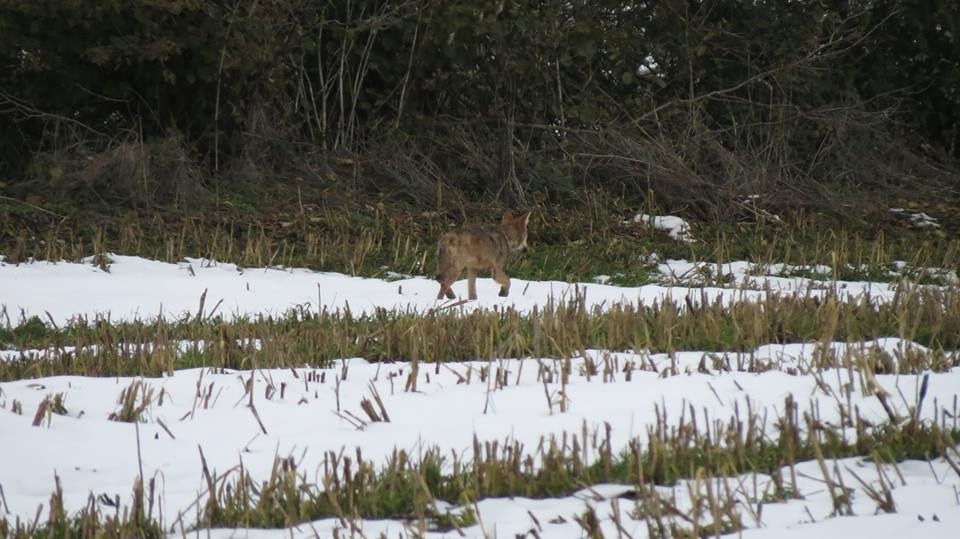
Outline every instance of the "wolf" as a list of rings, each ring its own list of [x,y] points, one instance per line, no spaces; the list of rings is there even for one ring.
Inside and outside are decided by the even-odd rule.
[[[503,214],[500,225],[464,229],[446,233],[439,238],[437,248],[437,269],[436,280],[441,284],[437,299],[452,299],[456,297],[450,286],[459,278],[463,269],[467,268],[469,300],[477,299],[475,280],[479,271],[489,272],[494,280],[501,285],[499,296],[508,296],[510,281],[503,268],[509,253],[527,250],[527,226],[530,216],[530,212],[515,217],[510,210]]]

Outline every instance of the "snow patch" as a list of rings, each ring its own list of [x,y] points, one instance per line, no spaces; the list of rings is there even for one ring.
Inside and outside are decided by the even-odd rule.
[[[677,241],[690,242],[697,241],[690,234],[690,227],[688,223],[680,217],[671,215],[661,216],[655,216],[640,213],[636,215],[630,220],[624,221],[625,224],[634,223],[640,223],[648,225],[655,229],[666,231],[671,238]]]

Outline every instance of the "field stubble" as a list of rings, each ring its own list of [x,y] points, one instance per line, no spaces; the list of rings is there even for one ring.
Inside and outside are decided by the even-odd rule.
[[[769,294],[758,302],[664,301],[652,306],[611,305],[590,309],[578,298],[560,299],[526,314],[512,310],[407,312],[379,310],[371,314],[294,310],[283,316],[228,320],[201,316],[114,324],[104,319],[78,320],[61,328],[34,317],[11,322],[16,313],[6,313],[0,339],[8,349],[0,363],[0,381],[61,375],[157,377],[194,366],[208,370],[331,369],[339,358],[360,357],[379,362],[410,362],[405,391],[415,391],[419,373],[439,372],[453,361],[490,360],[488,369],[465,369],[459,383],[483,383],[499,389],[509,386],[508,375],[495,369],[499,358],[538,358],[550,414],[565,412],[564,381],[572,375],[571,358],[582,358],[579,374],[600,383],[645,371],[668,377],[687,373],[784,372],[792,376],[823,377],[826,372],[845,372],[850,384],[869,390],[877,374],[913,375],[924,383],[917,402],[891,404],[892,396],[880,389],[873,392],[889,419],[878,424],[837,398],[841,424],[831,426],[813,413],[800,414],[791,395],[776,418],[762,417],[748,409],[703,430],[680,409],[679,422],[668,421],[667,409],[659,409],[645,436],[615,449],[603,429],[541,439],[535,449],[510,440],[475,440],[470,455],[460,456],[432,447],[413,455],[398,448],[385,464],[342,452],[325,454],[321,471],[301,469],[293,458],[277,456],[268,479],[256,479],[241,465],[219,474],[208,469],[201,449],[206,490],[195,502],[196,525],[279,527],[325,517],[336,517],[347,530],[360,518],[407,518],[414,533],[475,525],[474,503],[493,496],[560,497],[601,482],[627,485],[611,519],[644,519],[651,536],[703,536],[740,530],[750,518],[759,525],[763,505],[801,496],[796,467],[815,462],[838,515],[851,513],[849,474],[838,469],[836,459],[858,455],[872,462],[877,474],[866,482],[851,472],[880,512],[897,511],[891,495],[899,460],[941,458],[960,475],[956,403],[937,403],[934,420],[920,419],[928,376],[957,368],[960,345],[960,290],[918,268],[957,268],[958,242],[930,236],[921,242],[818,232],[802,223],[786,228],[758,224],[735,231],[698,229],[711,242],[669,243],[648,229],[609,219],[588,222],[540,211],[530,239],[535,251],[517,263],[513,275],[531,279],[585,280],[602,273],[615,274],[615,282],[642,284],[654,278],[651,266],[637,263],[654,252],[706,261],[747,258],[760,269],[783,261],[795,268],[830,268],[821,278],[903,280],[892,301],[844,300],[834,294]],[[427,273],[433,258],[430,238],[444,230],[441,216],[398,214],[374,207],[363,230],[323,209],[303,207],[287,220],[245,225],[205,219],[100,226],[75,234],[56,229],[19,231],[5,248],[8,263],[31,258],[78,260],[93,251],[105,266],[108,250],[170,260],[197,254],[250,266],[306,266],[371,276]],[[136,478],[129,501],[91,499],[79,513],[67,514],[58,477],[43,520],[0,519],[0,535],[13,537],[158,535],[184,526],[183,514],[175,518],[156,507],[156,478]],[[139,424],[164,398],[140,381],[125,387],[111,419]],[[371,395],[349,421],[358,428],[389,419],[389,411],[371,384]],[[788,363],[758,352],[763,346],[791,344],[817,347],[806,363]],[[46,396],[33,415],[37,427],[71,406],[62,393]],[[589,505],[576,521],[587,535],[600,533],[595,507]],[[892,337],[921,346],[834,346],[836,341],[867,342]],[[587,350],[632,351],[631,361]],[[267,387],[264,398],[283,397],[284,387]],[[26,413],[21,402],[11,401],[7,412]],[[598,207],[611,201],[588,197],[587,204]],[[684,354],[698,350],[699,361],[684,361]],[[683,495],[662,487],[684,483]]]

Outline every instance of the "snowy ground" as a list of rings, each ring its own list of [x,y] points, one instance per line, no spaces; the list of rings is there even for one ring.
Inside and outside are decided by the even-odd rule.
[[[24,317],[36,316],[61,325],[78,316],[90,320],[99,315],[114,321],[163,317],[169,319],[196,314],[205,291],[204,314],[208,316],[281,315],[293,308],[351,309],[354,313],[371,312],[377,308],[423,311],[450,304],[436,301],[437,281],[421,277],[387,280],[352,277],[337,273],[320,273],[300,268],[241,268],[233,264],[194,259],[174,264],[112,254],[108,272],[91,264],[40,262],[16,265],[0,262],[0,322],[15,325]],[[834,289],[843,297],[858,297],[867,293],[875,302],[892,298],[895,287],[885,283],[853,282],[826,282],[803,278],[777,276],[785,268],[763,268],[763,275],[747,261],[710,265],[668,260],[657,265],[665,284],[636,287],[619,287],[592,283],[536,282],[512,279],[510,296],[498,297],[499,286],[491,279],[477,279],[478,300],[462,306],[468,309],[511,306],[524,313],[552,298],[572,298],[584,293],[588,306],[632,303],[648,305],[669,297],[681,303],[688,297],[694,302],[758,299],[769,293],[785,294],[802,293],[818,295]],[[723,287],[704,286],[705,275],[725,275]],[[467,281],[462,279],[452,286],[458,298],[466,297]]]
[[[198,446],[212,469],[223,472],[242,462],[254,478],[266,478],[276,457],[295,456],[302,470],[315,469],[326,451],[362,449],[365,458],[381,462],[396,448],[414,452],[433,447],[468,455],[473,440],[516,440],[533,449],[541,439],[601,429],[609,422],[613,448],[623,448],[631,438],[644,438],[658,406],[675,420],[688,407],[709,411],[710,421],[725,421],[749,407],[761,416],[778,417],[787,396],[792,394],[802,412],[816,408],[823,422],[838,424],[841,406],[856,406],[864,418],[883,423],[888,416],[878,401],[844,370],[804,376],[814,345],[761,346],[752,356],[776,361],[781,367],[764,373],[697,372],[703,352],[682,352],[675,359],[678,375],[663,377],[658,367],[672,363],[666,356],[588,350],[590,359],[638,365],[629,377],[620,368],[611,380],[586,376],[579,357],[566,390],[567,411],[547,399],[561,388],[537,381],[538,367],[551,368],[555,360],[505,359],[492,365],[510,372],[507,386],[493,389],[476,374],[490,363],[457,363],[422,369],[416,392],[404,392],[408,364],[369,364],[361,359],[342,359],[319,380],[320,369],[214,373],[197,369],[180,371],[169,377],[142,380],[164,399],[148,409],[138,431],[133,424],[109,421],[121,392],[136,380],[129,378],[54,377],[0,383],[0,514],[32,520],[40,504],[48,504],[56,475],[60,478],[68,511],[80,509],[90,493],[127,500],[137,474],[157,478],[162,498],[164,523],[171,524],[181,512],[187,529],[196,515],[195,501],[205,492]],[[59,325],[75,317],[122,319],[176,318],[196,312],[204,290],[206,315],[281,314],[293,307],[368,311],[380,307],[421,311],[438,307],[436,282],[421,277],[388,281],[293,269],[246,269],[196,259],[173,265],[114,254],[108,273],[89,264],[39,262],[19,265],[0,264],[0,318],[2,325],[35,315]],[[836,517],[817,462],[799,466],[799,500],[761,504],[769,477],[729,478],[749,537],[843,537],[853,533],[876,537],[955,537],[960,525],[960,478],[946,462],[907,462],[881,469],[892,485],[897,513],[881,514],[853,474],[875,486],[880,472],[869,462],[851,458],[835,464],[853,493],[851,517]],[[497,285],[487,278],[478,281],[479,300],[459,308],[469,309],[511,305],[525,312],[554,298],[586,293],[586,303],[602,307],[616,302],[649,303],[667,298],[718,301],[762,298],[766,294],[819,293],[832,288],[852,298],[867,294],[876,302],[892,297],[893,287],[878,283],[830,283],[760,274],[746,262],[709,267],[731,276],[726,287],[649,286],[629,288],[579,283],[514,281],[509,298],[497,297]],[[463,530],[470,537],[513,537],[535,530],[540,537],[580,537],[584,534],[573,518],[594,506],[608,538],[619,535],[612,517],[618,504],[625,530],[634,537],[647,536],[647,523],[627,517],[633,502],[618,498],[628,487],[599,484],[564,500],[488,499],[476,504],[480,524]],[[327,537],[344,524],[333,518],[286,530],[214,530],[210,537]],[[929,420],[960,393],[960,371],[931,375],[922,416]],[[916,376],[877,376],[899,413],[916,403],[921,379]],[[374,387],[392,420],[358,428],[337,409],[363,417],[358,404]],[[409,522],[364,521],[361,530],[366,537],[412,535]],[[33,413],[45,396],[63,393],[67,415],[52,415],[38,427],[32,425]],[[914,344],[891,338],[868,343],[834,343],[837,349],[878,346],[895,356]],[[667,280],[702,272],[693,264],[666,261],[660,268]],[[670,490],[682,508],[689,491],[703,486],[682,482]],[[248,406],[247,385],[252,376],[258,420]],[[457,295],[466,295],[465,280],[453,286]],[[11,412],[15,401],[22,407],[23,415]],[[198,399],[198,387],[211,397]]]

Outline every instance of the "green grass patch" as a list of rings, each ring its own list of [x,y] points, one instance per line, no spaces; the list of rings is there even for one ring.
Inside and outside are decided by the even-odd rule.
[[[687,297],[681,304],[667,300],[653,305],[615,305],[589,309],[580,298],[552,302],[527,314],[512,309],[463,311],[449,310],[420,313],[400,310],[367,313],[295,310],[282,317],[259,317],[234,320],[212,319],[109,324],[104,321],[78,322],[55,329],[38,326],[35,318],[7,330],[10,340],[0,340],[0,348],[41,349],[43,354],[8,352],[8,359],[0,362],[0,381],[68,374],[92,376],[158,376],[181,368],[202,367],[238,369],[330,366],[331,360],[357,356],[374,361],[406,361],[437,362],[518,357],[569,357],[587,349],[648,351],[652,353],[692,350],[717,353],[748,352],[763,344],[844,341],[856,342],[893,335],[931,348],[931,353],[910,355],[895,362],[876,351],[868,359],[878,373],[895,372],[943,371],[956,365],[957,357],[943,352],[960,349],[960,289],[902,287],[891,302],[874,302],[865,297],[855,301],[842,301],[828,291],[821,298],[808,294],[786,296],[770,295],[761,301],[709,302]],[[752,361],[730,366],[717,355],[714,368],[758,371],[773,367]],[[821,357],[822,367],[836,366],[837,358]]]
[[[670,496],[659,493],[652,485],[672,485],[681,480],[721,478],[747,474],[763,474],[772,478],[765,491],[752,494],[769,503],[800,495],[793,469],[798,463],[861,456],[880,464],[942,456],[947,448],[960,443],[960,429],[940,429],[937,421],[921,422],[914,419],[868,427],[855,411],[849,415],[857,436],[851,436],[848,429],[828,428],[812,417],[799,418],[792,397],[787,397],[773,436],[768,436],[763,419],[755,415],[701,429],[683,424],[668,426],[666,410],[658,411],[656,424],[649,427],[645,442],[636,437],[624,451],[615,452],[611,446],[609,428],[544,439],[533,449],[514,441],[474,441],[470,455],[462,457],[433,448],[413,454],[397,449],[382,466],[365,459],[359,449],[354,454],[327,452],[317,471],[301,470],[293,458],[276,458],[270,477],[259,480],[251,476],[242,465],[218,477],[204,467],[208,495],[203,498],[199,527],[281,528],[323,518],[338,518],[343,524],[359,518],[409,520],[418,531],[442,531],[474,525],[477,519],[469,507],[478,500],[493,497],[551,498],[568,496],[588,485],[613,482],[633,487],[626,497],[634,505],[629,518],[662,520],[657,524],[689,531],[689,525],[738,530],[741,526],[733,492],[691,490],[695,501],[731,509],[706,520],[679,515]],[[47,522],[34,524],[0,519],[0,533],[12,538],[64,536],[81,537],[160,536],[161,528],[153,516],[151,481],[147,496],[136,482],[133,505],[115,516],[101,513],[94,498],[77,516],[68,516],[63,510],[59,479]],[[439,509],[438,500],[452,505],[454,509]],[[177,530],[177,519],[169,528]]]
[[[315,195],[308,202],[263,204],[256,213],[231,205],[196,213],[118,211],[109,213],[86,212],[56,217],[33,211],[0,212],[0,251],[10,264],[32,259],[76,261],[108,252],[174,262],[190,257],[204,257],[245,267],[286,266],[372,277],[434,274],[436,241],[443,232],[465,224],[489,224],[498,222],[502,208],[479,205],[461,208],[459,212],[426,210],[395,202]],[[948,285],[950,280],[921,270],[911,275],[888,271],[896,261],[903,261],[911,268],[939,268],[955,273],[960,264],[960,243],[938,230],[907,230],[879,222],[872,228],[835,228],[820,217],[799,212],[780,221],[764,220],[752,223],[691,222],[691,235],[698,240],[690,243],[673,240],[665,232],[632,221],[638,205],[600,192],[587,192],[576,211],[559,206],[535,205],[529,228],[530,252],[516,257],[506,270],[512,276],[525,279],[591,282],[596,275],[609,275],[614,285],[644,285],[658,278],[650,256],[714,263],[743,260],[759,264],[784,263],[799,267],[829,266],[831,279],[895,282],[904,277]]]

